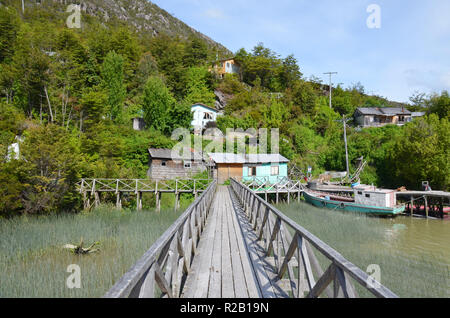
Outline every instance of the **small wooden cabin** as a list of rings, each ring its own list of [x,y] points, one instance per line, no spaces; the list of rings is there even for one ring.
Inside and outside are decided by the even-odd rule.
[[[218,180],[218,184],[222,184],[226,181],[231,178],[235,178],[240,181],[243,176],[243,167],[245,162],[245,158],[243,155],[239,155],[230,153],[210,153],[209,156],[211,161],[214,163],[213,178]]]
[[[172,149],[157,149],[151,148],[149,151],[149,169],[146,176],[153,180],[168,180],[190,178],[197,174],[206,170],[207,168],[201,154],[194,156],[195,152],[191,151],[192,155],[190,160],[185,160],[179,161],[172,158]]]
[[[240,181],[248,181],[254,179],[255,177],[266,178],[270,183],[274,183],[278,182],[279,178],[288,177],[288,169],[287,165],[289,160],[278,154],[262,154],[240,155],[228,153],[210,153],[209,155],[211,160],[215,166],[213,173],[213,177],[217,179],[219,183],[223,183],[229,179],[234,178]]]
[[[355,199],[355,203],[358,204],[375,207],[393,208],[397,205],[396,198],[396,194],[394,190],[382,189],[378,189],[372,186],[366,186],[362,185],[354,188]]]

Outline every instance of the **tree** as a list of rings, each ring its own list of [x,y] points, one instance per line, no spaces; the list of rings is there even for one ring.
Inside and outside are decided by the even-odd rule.
[[[289,88],[293,86],[295,82],[301,79],[302,74],[295,58],[293,55],[290,55],[283,59],[281,69],[280,76],[279,74],[281,85],[282,83],[283,88]]]
[[[83,129],[88,128],[94,124],[98,123],[106,113],[106,106],[108,99],[107,93],[97,88],[86,88],[83,92],[79,102],[80,122],[80,131],[83,131]]]
[[[168,123],[167,112],[174,106],[176,102],[173,96],[160,77],[153,76],[150,77],[145,86],[142,101],[144,113],[144,118],[149,128],[152,127],[159,131],[166,131]]]
[[[212,91],[209,84],[211,84],[211,75],[205,67],[191,67],[187,72],[186,76],[187,90],[187,94],[185,98],[186,102],[191,104],[198,103],[202,103],[211,106],[213,106],[215,102],[215,95]]]
[[[49,213],[55,213],[62,210],[70,211],[75,208],[80,196],[76,193],[75,184],[78,179],[78,166],[81,161],[80,154],[80,146],[78,136],[67,131],[61,127],[50,124],[50,125],[33,128],[29,129],[25,135],[25,140],[22,147],[22,157],[24,161],[29,167],[28,181],[25,185],[21,195],[24,212],[28,214]]]
[[[184,56],[183,60],[185,67],[190,67],[204,65],[207,61],[208,53],[208,49],[206,43],[198,37],[192,37],[186,47]]]
[[[103,84],[108,93],[108,108],[107,113],[109,118],[115,121],[120,121],[123,109],[123,105],[126,95],[126,89],[124,83],[124,60],[122,56],[118,54],[111,50],[107,55],[104,61],[101,69]]]
[[[17,35],[19,28],[19,22],[16,13],[12,10],[9,9],[2,6],[0,9],[0,64],[12,56],[13,52],[14,45]]]
[[[440,94],[442,95],[435,94],[431,95],[429,99],[426,103],[429,109],[428,113],[432,114],[436,114],[441,118],[445,118],[449,119],[450,117],[450,96],[448,91],[444,91]]]
[[[439,118],[436,114],[432,114],[425,118],[420,118],[405,127],[404,134],[397,138],[395,144],[390,151],[388,155],[390,165],[394,167],[394,171],[397,181],[413,189],[419,189],[422,181],[430,181],[433,188],[439,189],[444,191],[449,190],[450,186],[450,147],[450,121],[446,118]]]
[[[183,103],[175,103],[168,111],[167,118],[167,122],[165,130],[166,135],[171,135],[174,130],[178,128],[186,128],[186,129],[190,127],[193,119],[193,114],[191,110],[191,103],[181,102]]]
[[[286,103],[292,105],[292,109],[291,114],[292,118],[298,118],[301,114],[314,115],[317,111],[316,104],[317,96],[313,87],[311,83],[301,80],[295,82],[291,88],[287,90],[286,95]]]

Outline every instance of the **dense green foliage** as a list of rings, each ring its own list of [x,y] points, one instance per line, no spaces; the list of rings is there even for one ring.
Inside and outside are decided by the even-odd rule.
[[[360,83],[346,89],[340,86],[334,89],[333,109],[328,108],[327,87],[315,78],[305,79],[294,56],[283,58],[260,43],[251,52],[241,49],[235,54],[243,73],[239,76],[226,75],[222,80],[209,71],[219,52],[198,37],[183,38],[161,33],[152,37],[112,18],[107,24],[94,16],[84,15],[82,29],[69,29],[64,25],[67,15],[55,2],[55,10],[49,10],[42,6],[29,6],[23,15],[16,5],[0,6],[0,215],[7,216],[19,213],[49,213],[53,211],[78,211],[79,197],[75,190],[75,182],[83,177],[133,178],[146,176],[149,147],[172,147],[175,142],[169,138],[173,130],[180,127],[189,128],[192,117],[189,106],[195,102],[214,106],[216,89],[229,96],[224,115],[217,122],[218,128],[280,128],[281,153],[304,169],[311,164],[316,175],[325,170],[345,170],[342,123],[336,122],[344,115],[351,116],[357,107],[383,107],[392,104],[383,97],[366,95]],[[427,111],[430,116],[403,127],[387,127],[360,131],[349,126],[349,154],[352,163],[362,155],[370,162],[362,177],[363,182],[394,187],[404,185],[417,188],[422,180],[430,180],[433,188],[449,189],[449,93],[444,92],[430,96],[418,94],[411,98],[411,109]],[[20,160],[8,160],[8,147],[17,140],[16,136],[22,136]],[[146,118],[147,131],[137,132],[132,130],[131,119],[137,116]]]

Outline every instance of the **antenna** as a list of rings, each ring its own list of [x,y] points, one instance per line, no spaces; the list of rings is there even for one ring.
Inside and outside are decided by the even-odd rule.
[[[330,83],[329,86],[330,93],[329,100],[329,105],[331,110],[332,106],[332,75],[338,74],[338,72],[327,72],[323,74],[328,75],[329,75],[330,80],[329,83]]]

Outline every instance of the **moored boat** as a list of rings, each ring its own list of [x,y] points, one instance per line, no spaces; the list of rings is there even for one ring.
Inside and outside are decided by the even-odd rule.
[[[404,212],[405,210],[405,205],[396,205],[395,192],[396,191],[390,190],[377,189],[372,187],[365,187],[364,186],[354,188],[355,198],[342,197],[314,191],[305,191],[304,195],[306,202],[315,206],[318,207],[344,211],[361,213],[378,216],[395,216]]]

